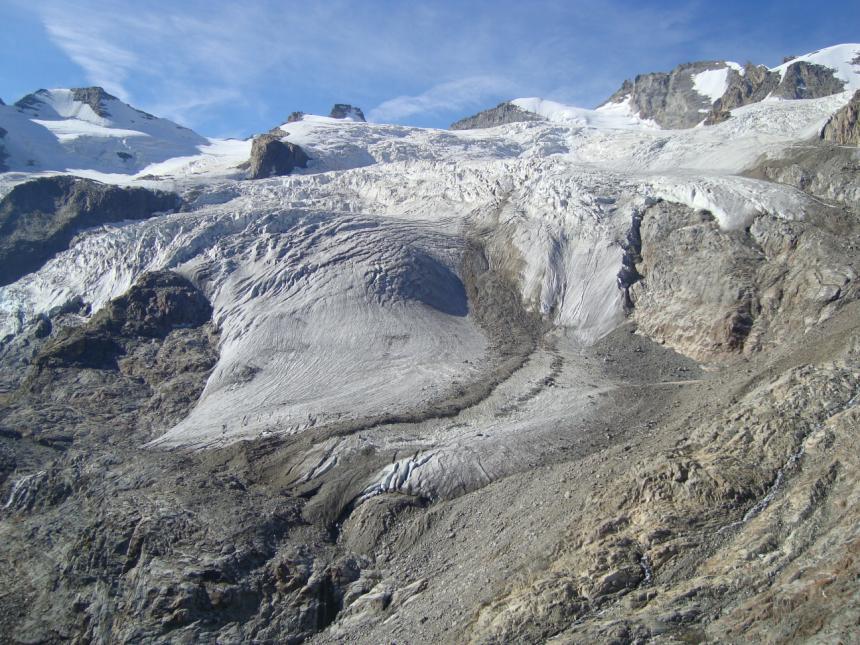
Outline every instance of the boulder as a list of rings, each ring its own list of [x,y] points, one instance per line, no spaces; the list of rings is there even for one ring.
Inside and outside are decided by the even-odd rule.
[[[280,140],[286,133],[278,131],[261,135],[253,139],[251,155],[249,162],[248,179],[258,179],[290,174],[297,167],[305,168],[309,158],[301,147],[292,143]]]

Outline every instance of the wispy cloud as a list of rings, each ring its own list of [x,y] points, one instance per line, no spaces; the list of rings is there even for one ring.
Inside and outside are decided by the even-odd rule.
[[[700,42],[708,30],[710,5],[702,0],[535,0],[526,4],[516,0],[441,0],[431,3],[407,3],[396,0],[328,0],[324,3],[290,0],[246,0],[240,4],[223,0],[149,0],[145,3],[120,0],[10,0],[37,12],[50,39],[85,71],[88,80],[143,108],[196,126],[219,117],[263,123],[297,109],[324,109],[319,102],[359,101],[375,121],[438,121],[509,98],[538,95],[583,105],[594,105],[611,93],[626,76],[670,67],[698,55],[713,56]]]
[[[492,76],[477,76],[440,83],[417,95],[405,95],[386,100],[369,112],[369,120],[381,122],[395,122],[402,121],[419,114],[436,114],[475,108],[483,106],[489,97],[511,91],[514,86],[509,80]]]

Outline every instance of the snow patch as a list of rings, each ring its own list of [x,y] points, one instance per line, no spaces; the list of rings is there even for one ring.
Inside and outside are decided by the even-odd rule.
[[[728,85],[728,80],[729,66],[713,70],[708,70],[692,75],[694,90],[711,101],[711,103],[722,97],[726,90]]]

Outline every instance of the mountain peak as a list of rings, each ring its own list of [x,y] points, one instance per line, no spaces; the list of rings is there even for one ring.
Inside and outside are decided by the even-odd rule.
[[[332,118],[349,120],[362,122],[366,121],[364,114],[360,108],[349,104],[344,104],[338,103],[333,106],[329,116]]]

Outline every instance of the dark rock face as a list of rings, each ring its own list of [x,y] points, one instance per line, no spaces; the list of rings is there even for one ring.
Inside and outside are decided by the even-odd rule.
[[[365,122],[365,116],[360,108],[347,104],[335,104],[332,109],[329,116],[332,118],[343,119],[350,118],[357,121]]]
[[[57,176],[37,179],[17,186],[0,201],[0,285],[12,283],[24,275],[36,270],[57,253],[66,249],[74,236],[83,229],[111,222],[133,219],[145,219],[158,212],[176,210],[182,201],[176,194],[137,188],[124,189],[70,176]]]
[[[847,104],[832,116],[825,125],[820,134],[822,140],[842,145],[860,146],[860,90],[858,90]]]
[[[104,105],[104,101],[109,100],[117,100],[115,97],[109,94],[101,87],[88,87],[86,88],[72,88],[73,98],[76,101],[82,102],[90,106],[97,115],[104,118],[110,117],[110,114]]]
[[[158,338],[163,338],[174,329],[200,326],[211,318],[212,308],[205,296],[185,278],[170,271],[159,271],[145,274],[122,296],[113,300],[93,317],[91,324],[114,334]]]
[[[256,179],[287,175],[297,167],[305,168],[309,158],[302,148],[297,145],[280,140],[286,134],[280,130],[273,133],[269,133],[258,136],[253,140],[248,175],[248,179]]]
[[[306,113],[299,111],[294,111],[289,115],[287,119],[287,123],[291,123],[301,121]]]
[[[668,73],[657,72],[639,75],[632,81],[626,81],[618,91],[603,104],[618,103],[629,98],[633,109],[641,118],[653,120],[663,128],[690,128],[701,122],[705,114],[711,107],[710,99],[700,94],[694,89],[693,76],[705,71],[721,69],[726,67],[726,63],[717,61],[705,61],[683,64]]]
[[[453,130],[461,130],[489,128],[509,123],[545,120],[540,116],[522,109],[510,102],[501,102],[497,107],[480,112],[475,115],[457,121],[449,127]]]

